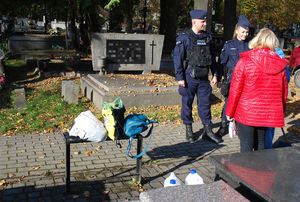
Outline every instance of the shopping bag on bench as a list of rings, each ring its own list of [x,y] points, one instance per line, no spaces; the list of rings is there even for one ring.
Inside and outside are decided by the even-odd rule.
[[[125,122],[124,127],[125,135],[129,137],[129,141],[128,146],[126,152],[127,155],[133,158],[138,158],[145,154],[147,151],[147,144],[144,149],[141,153],[136,155],[132,155],[130,151],[133,143],[134,138],[138,135],[147,130],[149,125],[151,125],[150,129],[148,130],[147,135],[143,136],[143,138],[150,136],[153,128],[153,123],[157,123],[157,121],[148,119],[147,116],[146,116],[142,114],[130,114],[132,115],[128,115],[125,119]]]
[[[86,112],[82,112],[75,118],[75,122],[74,124],[69,132],[70,136],[77,136],[81,138],[79,139],[89,140],[87,141],[101,142],[105,141],[107,136],[107,132],[102,122],[97,119],[92,113],[91,111],[84,111]]]

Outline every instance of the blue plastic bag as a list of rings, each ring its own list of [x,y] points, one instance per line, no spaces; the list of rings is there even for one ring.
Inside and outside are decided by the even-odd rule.
[[[132,154],[131,156],[130,150],[133,143],[133,141],[135,137],[148,129],[148,125],[152,124],[151,125],[151,127],[148,133],[145,137],[149,136],[151,132],[153,127],[153,123],[157,123],[157,121],[151,120],[148,119],[145,115],[141,114],[130,114],[132,115],[128,115],[125,119],[125,122],[124,127],[125,135],[129,137],[129,142],[126,153],[129,156],[133,158],[138,158],[145,154],[147,150],[147,146],[146,145],[144,151],[139,154],[133,156]]]

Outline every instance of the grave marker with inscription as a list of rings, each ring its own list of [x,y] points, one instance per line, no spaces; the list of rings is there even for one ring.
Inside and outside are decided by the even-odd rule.
[[[106,72],[112,72],[118,70],[140,70],[146,72],[150,72],[153,70],[159,70],[162,52],[164,36],[163,35],[147,34],[133,34],[111,33],[93,33],[92,36],[91,44],[93,63],[93,71],[103,71],[103,67]]]

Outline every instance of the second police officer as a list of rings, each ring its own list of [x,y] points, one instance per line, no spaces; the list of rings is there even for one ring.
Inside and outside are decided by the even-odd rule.
[[[232,40],[226,41],[222,50],[220,58],[221,60],[221,64],[223,65],[224,69],[224,81],[222,86],[221,87],[221,92],[225,98],[225,101],[222,112],[222,118],[221,125],[217,133],[219,136],[223,136],[227,134],[228,132],[228,122],[225,114],[227,103],[228,94],[233,71],[233,70],[239,59],[240,55],[240,53],[249,50],[247,38],[249,33],[249,29],[250,23],[246,17],[247,16],[241,15],[240,15],[234,31],[233,38]]]
[[[173,51],[173,59],[175,70],[175,77],[178,82],[179,88],[179,93],[182,97],[181,118],[186,127],[186,139],[192,144],[195,140],[192,128],[193,119],[192,114],[192,107],[195,94],[197,97],[197,103],[198,113],[204,126],[203,135],[207,137],[216,143],[220,143],[223,139],[212,132],[211,112],[211,107],[210,98],[212,91],[211,85],[215,85],[217,82],[217,68],[214,53],[212,50],[211,40],[212,38],[210,34],[205,31],[206,25],[207,11],[203,10],[193,10],[189,12],[192,19],[192,28],[184,33],[179,34],[176,40],[176,45]],[[212,77],[211,83],[209,80],[209,69],[211,69]]]

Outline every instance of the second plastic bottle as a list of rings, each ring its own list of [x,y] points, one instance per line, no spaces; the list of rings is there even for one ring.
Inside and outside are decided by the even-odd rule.
[[[185,180],[185,184],[188,185],[195,185],[204,184],[202,177],[199,175],[195,169],[194,170],[193,168],[187,176]]]

